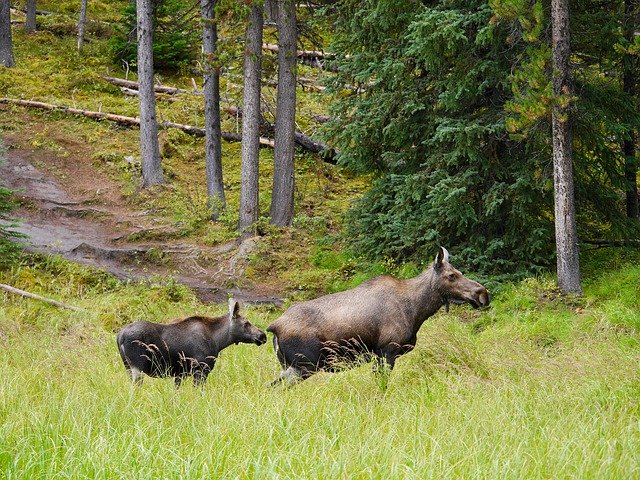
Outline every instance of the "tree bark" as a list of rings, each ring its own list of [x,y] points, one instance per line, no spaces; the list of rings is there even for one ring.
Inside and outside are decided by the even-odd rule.
[[[552,0],[552,60],[553,66],[552,81],[555,100],[552,112],[552,131],[554,174],[555,225],[558,286],[565,294],[582,294],[575,210],[572,151],[572,135],[570,119],[571,83],[569,59],[570,55],[569,0]]]
[[[294,165],[295,143],[295,120],[296,104],[297,28],[295,4],[294,0],[278,0],[278,30],[279,36],[277,100],[275,130],[274,165],[272,199],[270,212],[271,222],[275,225],[283,227],[292,225],[294,213],[295,170]]]
[[[245,39],[244,70],[244,98],[242,131],[241,162],[241,184],[239,226],[241,232],[251,233],[259,217],[259,147],[261,111],[260,107],[261,79],[261,54],[263,23],[263,7],[261,2],[255,0],[250,3],[250,9]]]
[[[0,65],[7,67],[13,67],[15,63],[13,52],[11,32],[10,7],[10,0],[0,0]]]
[[[154,87],[153,50],[153,13],[152,0],[137,0],[137,27],[138,49],[137,57],[138,65],[140,130],[140,139],[143,188],[158,184],[162,184],[164,180],[160,158]]]
[[[77,49],[79,54],[81,54],[83,49],[86,24],[87,6],[88,0],[81,0],[81,5],[78,24],[77,45]]]
[[[26,7],[26,13],[25,32],[30,33],[34,32],[37,28],[36,23],[36,12],[37,8],[36,6],[37,0],[27,0]]]
[[[219,82],[220,78],[220,66],[216,55],[217,41],[217,27],[215,19],[215,12],[216,0],[201,0],[201,8],[203,28],[204,105],[205,133],[205,159],[208,205],[212,212],[211,219],[217,220],[226,207],[223,179],[222,164],[220,102]]]
[[[638,153],[636,147],[638,131],[631,131],[629,137],[624,141],[623,150],[625,157],[624,168],[624,172],[626,183],[626,208],[627,218],[636,219],[640,218],[640,212],[638,196],[638,185],[637,181],[638,163]],[[636,93],[637,60],[635,55],[625,54],[623,58],[623,91],[635,100]],[[625,0],[624,31],[625,37],[632,46],[634,40],[636,27],[635,16],[637,13],[637,0]]]

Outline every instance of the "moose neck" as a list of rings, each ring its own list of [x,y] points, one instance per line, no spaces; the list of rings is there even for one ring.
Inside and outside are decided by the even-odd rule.
[[[218,352],[234,343],[232,339],[232,326],[227,318],[221,319],[216,317],[215,322],[209,322],[208,327],[212,338]]]
[[[437,275],[432,266],[418,276],[408,280],[406,280],[407,284],[406,292],[408,297],[407,304],[413,307],[411,314],[414,326],[414,331],[417,332],[425,320],[435,314],[445,303],[438,286]]]

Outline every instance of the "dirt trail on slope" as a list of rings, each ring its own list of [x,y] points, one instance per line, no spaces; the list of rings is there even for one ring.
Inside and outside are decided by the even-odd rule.
[[[203,302],[226,302],[229,294],[246,303],[282,305],[281,299],[255,289],[226,288],[225,284],[231,279],[236,281],[242,276],[247,247],[253,240],[240,244],[233,242],[214,247],[169,241],[133,242],[126,240],[134,233],[160,231],[166,227],[158,226],[147,212],[137,212],[129,210],[115,182],[99,172],[78,155],[64,159],[46,151],[21,148],[14,144],[11,137],[5,137],[5,145],[13,146],[6,154],[5,163],[0,166],[0,184],[16,191],[22,205],[16,213],[22,223],[16,230],[29,235],[28,250],[58,254],[70,260],[104,269],[122,280],[137,280],[171,278],[192,288]]]

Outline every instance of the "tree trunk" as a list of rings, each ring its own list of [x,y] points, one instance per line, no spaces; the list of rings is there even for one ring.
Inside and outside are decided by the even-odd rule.
[[[153,52],[153,13],[152,0],[137,0],[137,21],[138,49],[137,58],[138,66],[140,133],[141,160],[142,166],[143,188],[156,184],[162,184],[164,180],[160,159],[154,87]]]
[[[37,0],[27,0],[26,7],[26,13],[25,32],[30,33],[34,32],[36,29],[36,6]]]
[[[290,226],[293,220],[294,208],[295,171],[294,166],[295,138],[296,84],[297,46],[297,32],[295,0],[280,0],[278,6],[278,29],[279,35],[277,99],[275,131],[274,167],[272,200],[270,214],[272,224],[279,226]]]
[[[640,212],[639,208],[637,176],[638,169],[636,145],[637,131],[631,131],[629,138],[624,140],[623,150],[625,157],[625,166],[624,170],[626,183],[626,210],[628,218],[636,219],[640,218]],[[636,90],[637,60],[634,55],[625,54],[623,58],[623,91],[635,100]],[[637,0],[625,0],[624,31],[625,37],[632,45],[634,42],[636,24],[635,19]]]
[[[552,80],[555,99],[552,115],[552,131],[554,174],[555,222],[556,239],[558,286],[565,294],[582,294],[581,284],[575,210],[572,156],[572,136],[570,118],[570,100],[572,95],[569,59],[570,55],[569,0],[552,0],[552,57],[553,67]]]
[[[251,2],[245,41],[244,72],[244,96],[241,155],[241,184],[239,229],[242,233],[247,231],[257,222],[259,215],[259,145],[261,111],[260,107],[261,67],[261,55],[263,24],[263,7],[260,1],[255,0]]]
[[[205,109],[204,113],[205,121],[205,159],[208,205],[212,212],[212,219],[217,219],[226,206],[223,181],[222,162],[220,104],[220,93],[219,89],[220,69],[216,53],[217,43],[217,26],[215,22],[215,12],[216,0],[201,0],[201,8],[203,27],[203,35],[204,97]]]
[[[11,31],[10,6],[10,0],[0,0],[0,65],[7,67],[13,67],[15,64],[13,53]]]
[[[81,0],[81,5],[79,19],[78,23],[77,46],[78,53],[81,54],[84,42],[84,38],[86,25],[86,21],[87,7],[88,0]]]

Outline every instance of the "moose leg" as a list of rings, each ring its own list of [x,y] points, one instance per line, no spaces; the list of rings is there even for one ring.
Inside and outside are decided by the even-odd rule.
[[[129,376],[130,374],[131,379],[136,386],[142,385],[143,379],[143,375],[142,371],[134,367],[132,367],[128,369]]]
[[[271,387],[275,387],[282,382],[286,382],[290,386],[291,386],[307,378],[308,378],[309,374],[305,374],[297,368],[290,366],[286,370],[282,371],[279,377],[273,381],[267,386]]]
[[[195,372],[193,376],[194,382],[194,386],[199,387],[203,387],[206,382],[208,374],[208,371],[204,371],[200,370]]]
[[[179,374],[174,377],[174,381],[175,387],[176,389],[180,388],[181,385],[186,376],[185,374]]]

